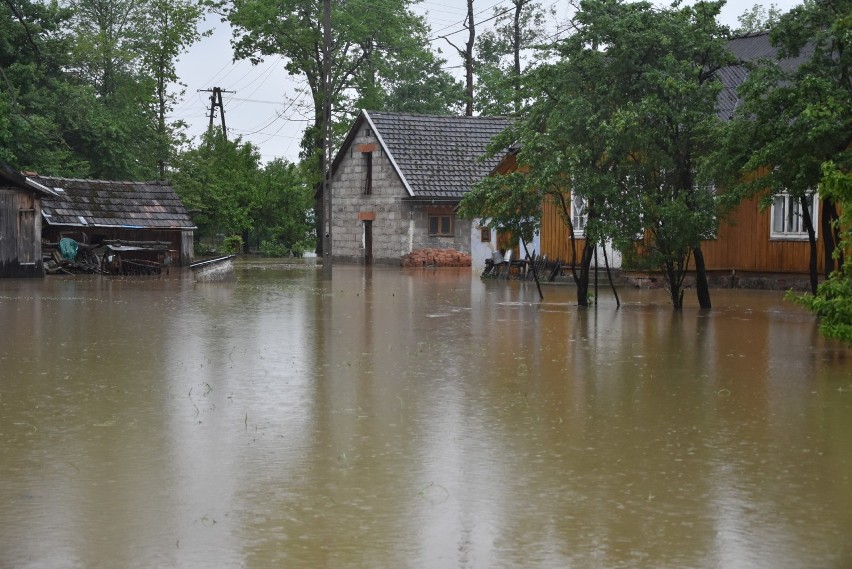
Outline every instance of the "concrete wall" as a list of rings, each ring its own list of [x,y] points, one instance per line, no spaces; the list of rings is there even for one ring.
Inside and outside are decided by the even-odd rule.
[[[435,204],[412,201],[389,158],[384,152],[375,136],[366,132],[370,125],[364,124],[349,147],[345,149],[332,181],[332,253],[335,260],[363,262],[365,257],[365,222],[370,222],[372,227],[372,246],[373,262],[399,264],[403,256],[416,249],[429,248],[448,248],[470,253],[471,222],[454,217],[453,236],[429,236],[429,215],[439,209],[450,211],[456,204]],[[372,174],[371,193],[367,195],[364,191],[368,168],[364,152],[372,152]]]

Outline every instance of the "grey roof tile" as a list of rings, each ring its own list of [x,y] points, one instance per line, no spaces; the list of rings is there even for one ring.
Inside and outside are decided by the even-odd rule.
[[[771,44],[769,32],[759,32],[731,39],[725,47],[739,60],[739,64],[725,67],[717,71],[716,75],[722,83],[723,87],[717,98],[717,113],[723,120],[730,120],[739,104],[738,88],[744,83],[748,76],[748,65],[763,60],[771,60],[776,61],[782,70],[789,72],[795,70],[803,63],[812,57],[814,48],[812,44],[807,44],[797,57],[778,59],[778,49]]]
[[[501,117],[480,117],[420,115],[367,111],[368,115],[387,150],[399,168],[417,198],[459,199],[476,183],[490,174],[502,158],[502,154],[483,160],[486,150],[492,139],[503,131],[510,123],[509,119]]]

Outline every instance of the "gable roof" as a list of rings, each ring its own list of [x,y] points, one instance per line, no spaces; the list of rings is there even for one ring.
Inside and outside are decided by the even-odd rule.
[[[777,62],[780,68],[787,73],[793,71],[806,61],[810,60],[813,55],[814,47],[811,43],[807,44],[796,57],[778,59],[779,55],[778,49],[771,44],[769,32],[765,31],[745,35],[731,39],[726,44],[727,49],[738,59],[739,63],[719,69],[716,74],[722,83],[723,87],[717,98],[717,115],[724,120],[730,120],[740,102],[738,91],[739,86],[747,79],[750,65],[761,60],[769,60]]]
[[[186,209],[168,182],[132,182],[74,179],[41,176],[34,179],[52,190],[56,196],[44,198],[42,204],[43,217],[48,225],[111,227],[153,229],[196,229]]]
[[[332,173],[336,170],[343,156],[359,131],[367,124],[372,128],[383,151],[391,162],[411,198],[422,199],[459,200],[477,182],[488,176],[500,161],[501,155],[481,160],[491,140],[509,126],[511,120],[501,117],[443,116],[369,111],[363,110],[353,125],[345,141],[332,164]]]
[[[42,196],[51,196],[55,195],[51,189],[29,178],[5,162],[0,161],[0,186],[16,187],[29,190]]]

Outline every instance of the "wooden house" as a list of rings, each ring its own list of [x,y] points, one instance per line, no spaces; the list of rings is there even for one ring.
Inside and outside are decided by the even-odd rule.
[[[736,275],[741,279],[750,275],[782,275],[776,278],[782,286],[790,280],[783,275],[804,274],[808,272],[810,253],[808,238],[803,223],[799,204],[788,195],[781,193],[774,196],[771,207],[761,208],[759,198],[744,200],[732,213],[722,220],[715,238],[701,242],[708,272],[727,275]],[[730,120],[739,103],[738,88],[748,76],[746,62],[763,58],[776,59],[777,51],[770,43],[768,33],[757,33],[731,40],[727,47],[744,63],[721,69],[716,73],[724,86],[717,100],[717,114],[723,120]],[[570,236],[562,218],[561,205],[555,198],[547,198],[542,205],[542,224],[535,246],[540,254],[568,263],[572,258]],[[578,258],[583,246],[582,229],[585,222],[583,199],[573,199],[569,189],[564,196],[574,224]],[[823,271],[825,266],[825,255],[821,240],[819,225],[820,200],[815,196],[810,212],[817,230],[818,270]],[[517,170],[517,165],[514,153],[509,153],[502,160],[494,172],[500,174]],[[794,69],[812,54],[805,48],[798,57],[780,60],[781,67],[788,70]],[[620,266],[621,257],[607,249],[612,267]]]
[[[707,270],[731,273],[771,273],[776,274],[807,273],[810,259],[810,246],[802,218],[801,205],[787,194],[776,193],[769,208],[761,208],[759,198],[746,199],[722,222],[715,239],[702,242]],[[748,77],[747,62],[762,59],[777,60],[780,67],[786,71],[794,70],[813,55],[812,47],[806,46],[798,56],[793,58],[778,59],[778,50],[771,45],[768,32],[747,35],[730,40],[726,46],[742,63],[721,69],[716,73],[724,86],[717,101],[717,114],[724,120],[730,120],[739,103],[738,88]],[[820,225],[821,203],[817,195],[811,201],[810,213],[817,233],[818,271],[825,271],[825,258]]]
[[[26,177],[7,164],[0,162],[0,277],[44,277],[41,244],[42,199],[53,197],[53,191],[47,187]]]
[[[509,125],[508,119],[492,117],[437,116],[365,111],[356,118],[331,166],[333,259],[367,263],[399,263],[404,256],[425,249],[449,250],[483,260],[491,254],[482,249],[482,232],[478,226],[456,216],[455,210],[462,197],[477,182],[492,172],[500,158],[481,160],[490,141]]]
[[[186,209],[172,187],[166,182],[159,181],[145,182],[107,181],[35,176],[34,180],[51,190],[52,195],[44,198],[42,215],[44,219],[43,238],[50,242],[58,242],[61,237],[69,237],[87,244],[99,244],[106,240],[116,240],[134,242],[167,242],[170,249],[180,254],[172,262],[186,267],[192,262],[194,225]]]

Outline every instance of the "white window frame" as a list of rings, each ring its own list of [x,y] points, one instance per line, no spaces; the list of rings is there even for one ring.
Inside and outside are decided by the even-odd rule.
[[[586,225],[588,221],[588,200],[572,192],[571,197],[570,208],[571,220],[575,237],[584,237],[585,233]]]
[[[808,239],[808,234],[804,224],[804,219],[801,213],[801,207],[799,199],[786,192],[780,192],[774,196],[770,210],[770,240],[783,240],[796,241]],[[818,233],[818,223],[817,223],[819,203],[818,195],[814,192],[810,192],[811,204],[811,218],[816,237]]]

